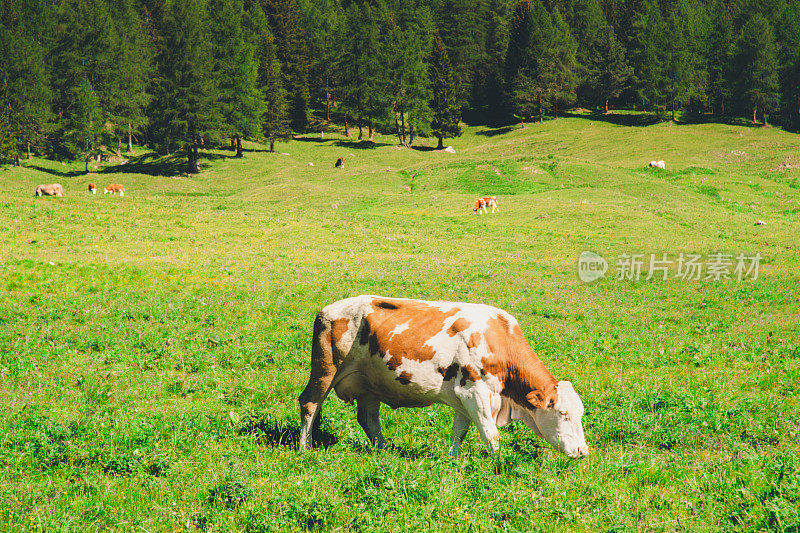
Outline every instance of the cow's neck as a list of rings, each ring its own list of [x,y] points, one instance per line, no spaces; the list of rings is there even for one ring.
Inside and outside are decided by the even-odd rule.
[[[527,397],[530,392],[540,392],[545,396],[549,394],[556,395],[558,381],[545,366],[529,346],[525,346],[524,349],[520,349],[508,360],[503,392],[518,404],[527,407],[535,407],[529,404]]]

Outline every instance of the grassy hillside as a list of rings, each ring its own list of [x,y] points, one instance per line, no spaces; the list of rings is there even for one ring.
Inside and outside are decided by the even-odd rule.
[[[329,531],[796,531],[800,526],[800,398],[800,155],[798,137],[778,130],[716,124],[634,126],[640,116],[619,114],[604,122],[576,116],[520,129],[470,128],[452,143],[457,154],[396,147],[394,137],[377,137],[373,149],[328,132],[279,146],[274,155],[253,144],[241,161],[224,152],[209,153],[201,175],[183,176],[176,161],[141,153],[123,165],[84,175],[79,166],[34,159],[27,168],[0,170],[0,316],[0,531]],[[520,424],[503,428],[501,455],[490,457],[472,428],[457,461],[447,456],[452,415],[448,408],[382,410],[383,431],[395,446],[389,452],[372,451],[355,419],[355,408],[332,397],[324,406],[323,448],[300,454],[293,445],[298,425],[297,397],[307,381],[312,318],[327,302],[362,293],[489,303],[516,315],[529,341],[556,377],[572,380],[586,405],[584,424],[591,455],[581,462],[565,459]],[[615,260],[626,254],[707,255],[717,253],[763,257],[757,280],[676,280],[674,264],[668,279],[614,280]],[[586,285],[577,277],[577,260],[582,251],[595,251],[611,263],[605,279]],[[477,194],[498,194],[502,213],[477,217],[470,211]],[[88,182],[125,184],[125,198],[88,194]],[[31,198],[37,183],[62,183],[66,198]],[[666,160],[666,171],[645,169],[651,159]],[[345,169],[332,168],[337,156],[346,156]]]

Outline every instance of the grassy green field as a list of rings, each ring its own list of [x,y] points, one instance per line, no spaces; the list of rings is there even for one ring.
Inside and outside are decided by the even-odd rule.
[[[662,531],[799,531],[800,518],[800,137],[775,129],[720,124],[624,126],[630,115],[615,115],[610,122],[578,117],[501,130],[473,127],[452,142],[457,154],[402,148],[385,135],[370,149],[330,132],[277,146],[284,156],[251,144],[244,160],[213,151],[199,176],[180,175],[176,163],[141,152],[126,165],[84,175],[80,165],[33,159],[26,168],[0,170],[0,448],[0,531],[433,531],[657,532]],[[350,407],[332,396],[324,406],[320,449],[297,452],[298,396],[308,378],[312,322],[317,310],[338,299],[362,293],[488,303],[515,314],[531,344],[557,378],[572,380],[586,407],[584,426],[591,453],[585,460],[567,460],[518,423],[502,428],[502,452],[490,457],[473,427],[456,461],[447,455],[452,414],[447,407],[381,411],[384,432],[394,445],[389,451],[371,451]],[[615,260],[624,254],[717,254],[762,255],[758,279],[712,281],[676,279],[614,279]],[[611,263],[606,278],[587,285],[577,277],[577,259],[582,251],[595,251]],[[470,209],[478,194],[497,194],[501,213],[476,218]],[[88,194],[88,182],[125,184],[125,198]],[[66,198],[31,198],[37,183],[64,184]],[[645,169],[652,159],[666,160],[667,171]],[[332,168],[337,156],[346,156],[345,169]]]

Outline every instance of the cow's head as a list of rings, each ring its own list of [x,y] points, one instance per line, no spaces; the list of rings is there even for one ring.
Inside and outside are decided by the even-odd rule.
[[[557,386],[555,395],[549,395],[536,391],[529,393],[528,400],[535,409],[523,409],[512,418],[520,418],[529,427],[550,444],[569,457],[576,458],[585,457],[588,453],[588,446],[586,442],[582,425],[582,417],[584,413],[584,407],[580,398],[569,381],[559,381]]]

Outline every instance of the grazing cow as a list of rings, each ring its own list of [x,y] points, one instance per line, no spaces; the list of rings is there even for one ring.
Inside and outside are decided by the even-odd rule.
[[[655,161],[655,160],[650,162],[648,166],[651,168],[656,168],[665,169],[665,163],[663,160]]]
[[[336,160],[335,165],[336,168],[340,167],[343,168],[345,159],[344,157],[340,157]]]
[[[95,183],[91,183],[88,185],[88,189],[92,194],[96,194],[97,188],[96,184]]]
[[[104,195],[109,193],[113,195],[119,192],[120,197],[124,197],[125,189],[123,185],[119,184],[110,184],[104,188]]]
[[[421,407],[440,402],[452,406],[454,414],[451,454],[456,456],[470,423],[474,423],[491,452],[498,450],[500,436],[497,429],[514,419],[521,420],[536,433],[569,457],[582,457],[588,453],[581,422],[584,408],[571,383],[554,378],[527,343],[516,320],[507,312],[487,305],[388,298],[363,295],[338,301],[324,308],[316,317],[312,342],[310,380],[299,398],[301,411],[300,448],[307,448],[313,427],[318,426],[321,405],[332,388],[344,402],[357,402],[357,420],[373,444],[379,447],[386,445],[379,422],[380,402],[393,407]]]
[[[49,196],[64,197],[64,191],[62,185],[56,183],[51,184],[41,184],[37,186],[34,196],[38,197],[45,196]]]
[[[499,210],[499,204],[495,196],[489,196],[487,197],[481,197],[476,200],[476,203],[473,209],[473,213],[477,214],[481,214],[481,210],[483,213],[487,213],[487,206],[492,208],[492,213]]]

